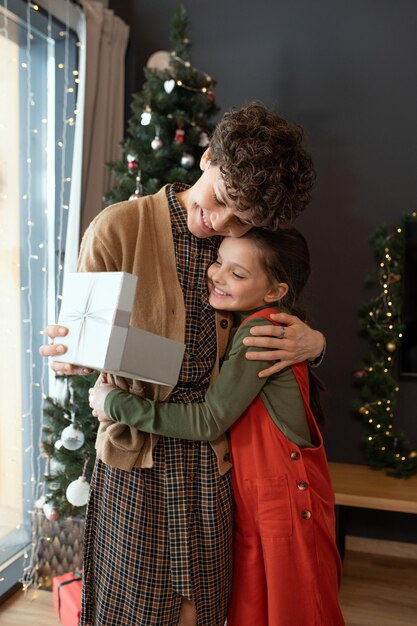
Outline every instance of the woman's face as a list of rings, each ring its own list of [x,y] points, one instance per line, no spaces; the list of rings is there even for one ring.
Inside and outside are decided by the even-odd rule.
[[[197,237],[204,238],[216,235],[234,237],[239,237],[248,231],[252,226],[249,213],[238,211],[235,205],[227,196],[219,167],[210,164],[210,153],[207,149],[201,159],[202,175],[192,187],[178,194],[178,198],[187,211],[187,222],[190,232]]]
[[[283,283],[273,285],[261,263],[259,250],[251,240],[245,238],[241,239],[228,237],[223,240],[219,248],[217,261],[208,268],[209,301],[213,308],[234,311],[247,311],[258,308],[279,299],[285,295],[287,286]]]

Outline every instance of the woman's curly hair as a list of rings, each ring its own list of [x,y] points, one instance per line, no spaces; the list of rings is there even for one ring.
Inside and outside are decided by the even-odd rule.
[[[274,230],[292,224],[298,214],[306,208],[311,198],[311,193],[316,177],[311,157],[302,146],[303,132],[301,127],[292,124],[270,111],[262,103],[252,102],[238,110],[232,110],[226,113],[216,127],[210,141],[211,163],[220,167],[228,196],[234,201],[238,210],[250,212],[255,226]]]

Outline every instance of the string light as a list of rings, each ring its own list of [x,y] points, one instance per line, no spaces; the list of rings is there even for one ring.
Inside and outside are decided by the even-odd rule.
[[[9,202],[19,201],[24,231],[22,244],[24,263],[13,263],[13,274],[20,275],[20,290],[22,306],[21,326],[22,362],[26,379],[21,408],[17,414],[21,421],[16,430],[23,439],[23,446],[19,448],[27,480],[23,480],[24,496],[22,500],[25,514],[33,515],[35,511],[33,504],[46,487],[43,478],[45,461],[38,451],[41,446],[43,419],[43,402],[47,395],[49,367],[46,359],[39,360],[38,345],[43,333],[38,324],[46,325],[48,301],[48,273],[55,277],[55,236],[51,239],[49,229],[51,223],[55,224],[55,213],[39,206],[38,197],[44,197],[44,182],[36,173],[38,169],[47,170],[43,166],[43,158],[55,168],[55,152],[59,150],[61,171],[57,183],[60,195],[59,209],[56,218],[59,247],[59,258],[57,264],[62,272],[64,261],[62,246],[65,239],[65,225],[67,217],[69,193],[72,181],[67,168],[68,164],[67,145],[71,145],[68,134],[74,132],[76,111],[72,116],[69,108],[79,82],[79,70],[71,68],[69,57],[69,36],[61,44],[64,48],[64,57],[60,68],[55,63],[55,71],[61,74],[63,85],[62,133],[59,137],[60,146],[53,146],[50,140],[55,127],[55,119],[45,105],[46,113],[41,117],[40,108],[56,97],[55,89],[51,90],[50,82],[46,78],[46,91],[35,73],[35,46],[46,41],[32,26],[33,11],[39,11],[39,5],[28,1],[24,18],[19,23],[19,28],[25,29],[25,39],[20,46],[21,63],[15,62],[14,70],[19,73],[24,130],[22,134],[23,167],[18,176],[23,181],[24,193],[10,197]],[[23,589],[28,590],[31,586],[39,587],[34,560],[39,543],[51,539],[37,536],[32,523],[31,552],[24,552]],[[3,40],[9,40],[8,13],[7,0],[3,0],[4,13],[0,8],[0,35]],[[72,5],[70,0],[64,0],[66,7],[64,36],[69,33],[69,10]],[[54,57],[53,45],[45,43],[48,66]],[[48,35],[52,37],[52,15],[47,11]],[[4,117],[0,125],[1,129],[7,128],[8,121]],[[15,465],[21,461],[13,457],[8,465]],[[26,524],[18,523],[13,527],[17,530],[23,528]],[[1,203],[7,199],[7,194],[0,193]],[[10,62],[9,58],[2,54],[1,62]],[[6,327],[3,332],[7,335],[11,329]],[[47,185],[45,175],[45,187],[51,190],[51,185]]]
[[[417,472],[417,451],[412,449],[411,444],[402,433],[396,433],[393,426],[394,413],[393,411],[399,388],[393,376],[393,370],[403,334],[400,316],[401,302],[401,282],[403,247],[403,227],[397,227],[390,234],[381,228],[373,237],[380,259],[378,263],[379,283],[381,287],[381,293],[372,299],[369,307],[363,311],[361,322],[362,329],[372,343],[371,349],[362,366],[355,374],[355,384],[360,387],[361,403],[358,412],[365,416],[373,414],[365,419],[368,431],[365,441],[370,465],[377,467],[389,467],[392,474],[398,476],[408,476]],[[404,221],[417,218],[417,211],[404,216]]]

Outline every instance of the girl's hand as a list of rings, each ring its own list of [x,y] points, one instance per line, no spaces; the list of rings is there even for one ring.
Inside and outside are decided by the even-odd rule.
[[[94,387],[89,389],[89,406],[93,409],[92,414],[93,416],[98,418],[99,421],[111,421],[109,417],[105,414],[104,409],[105,400],[108,394],[117,387],[107,383],[106,375],[104,372],[98,379]]]
[[[284,313],[271,314],[273,320],[286,326],[265,325],[252,327],[250,332],[254,337],[246,337],[243,341],[246,346],[269,348],[269,351],[256,352],[246,351],[246,358],[250,360],[273,360],[278,361],[269,368],[260,372],[259,377],[265,377],[278,372],[291,365],[306,360],[313,360],[321,354],[325,344],[325,339],[322,333],[311,328],[297,317]]]
[[[67,351],[67,347],[59,343],[54,343],[54,339],[68,335],[68,328],[58,325],[50,325],[44,329],[43,333],[53,341],[51,343],[43,345],[39,348],[39,353],[44,357],[58,357]],[[67,375],[83,375],[90,374],[93,370],[66,363],[58,362],[52,360],[50,365],[51,369],[58,373],[61,373]]]

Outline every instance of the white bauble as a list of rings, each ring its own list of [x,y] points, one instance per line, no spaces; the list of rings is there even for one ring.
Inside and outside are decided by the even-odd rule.
[[[70,483],[67,488],[66,493],[66,497],[69,503],[75,506],[83,506],[87,504],[89,492],[89,484],[83,476],[80,476],[78,479]]]
[[[62,431],[61,436],[62,445],[69,450],[76,450],[82,447],[84,443],[85,439],[83,432],[75,427],[72,423]]]
[[[195,159],[193,155],[188,153],[184,153],[181,158],[181,166],[185,168],[185,169],[189,169],[192,168],[195,162]]]

